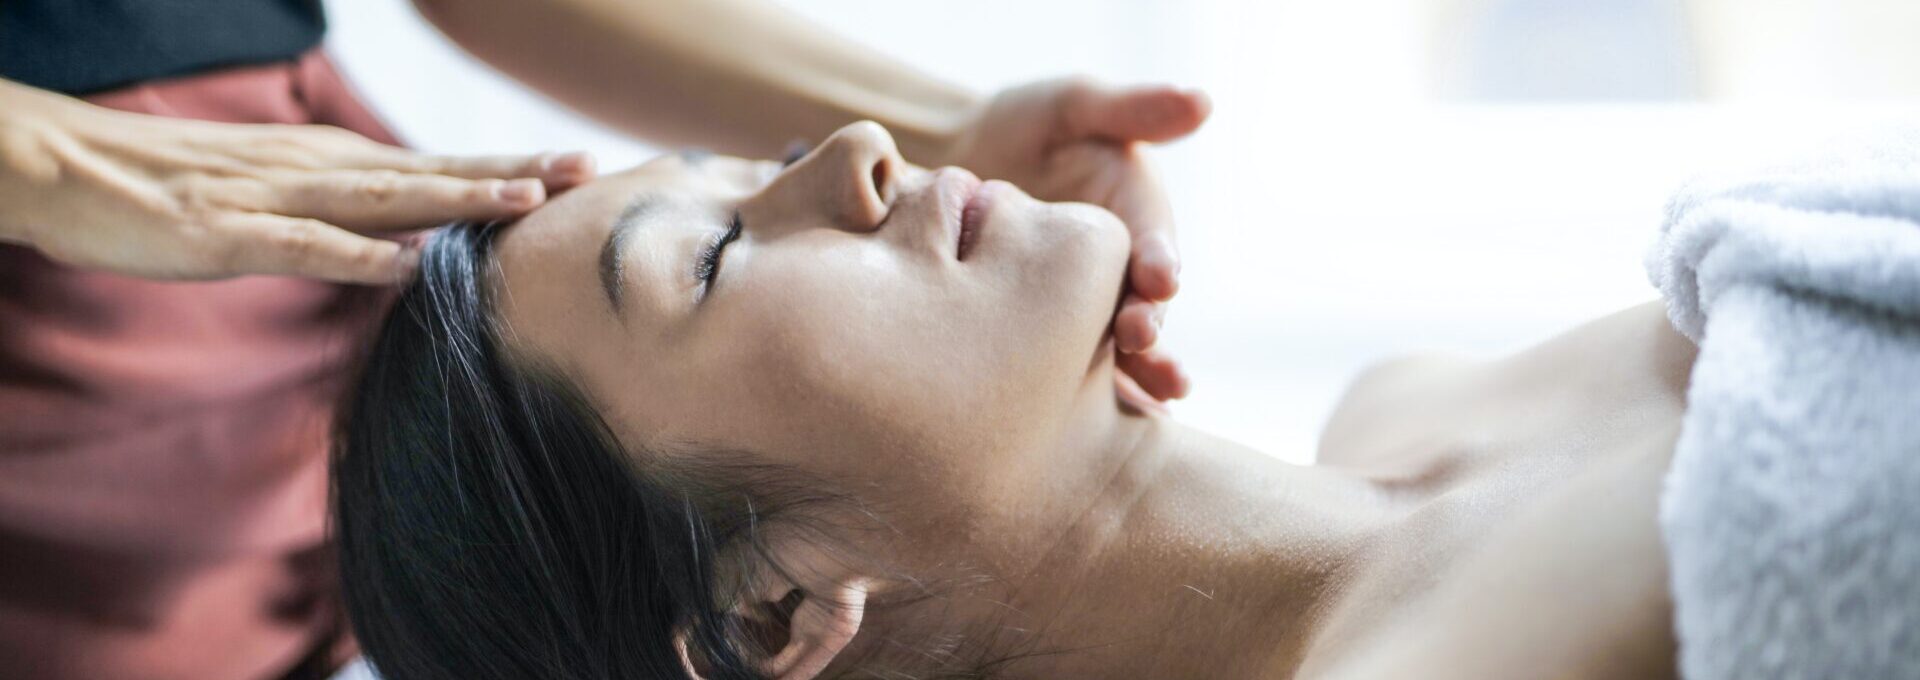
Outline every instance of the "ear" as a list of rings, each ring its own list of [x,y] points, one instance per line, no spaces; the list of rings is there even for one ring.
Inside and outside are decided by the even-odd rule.
[[[735,611],[741,622],[764,642],[771,657],[762,662],[761,671],[778,680],[813,680],[850,644],[860,628],[868,596],[869,583],[866,579],[849,577],[833,582],[817,594],[803,591],[781,578],[754,589]],[[694,680],[704,679],[706,667],[688,651],[686,635],[682,632],[673,639],[683,667]]]
[[[802,594],[792,587],[778,598],[757,603],[766,611],[790,609],[791,615],[787,618],[785,642],[762,668],[768,675],[779,680],[813,680],[851,643],[861,626],[869,585],[864,579],[848,579],[833,584],[831,592],[819,594]],[[797,606],[790,604],[798,594]]]

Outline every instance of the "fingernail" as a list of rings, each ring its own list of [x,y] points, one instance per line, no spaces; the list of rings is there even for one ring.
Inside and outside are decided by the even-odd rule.
[[[1146,250],[1143,256],[1147,263],[1157,268],[1163,269],[1169,273],[1171,277],[1177,279],[1179,273],[1180,265],[1178,258],[1171,243],[1164,236],[1153,236],[1154,241]]]
[[[507,182],[498,189],[498,196],[505,202],[516,204],[529,204],[537,202],[545,197],[542,183],[538,180],[532,179],[516,179]]]
[[[1157,231],[1145,237],[1146,241],[1143,248],[1143,257],[1153,263],[1158,265],[1170,261],[1170,245],[1164,235]]]

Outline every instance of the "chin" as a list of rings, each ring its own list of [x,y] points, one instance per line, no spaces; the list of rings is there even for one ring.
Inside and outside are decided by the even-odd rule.
[[[1052,261],[1043,264],[1044,280],[1035,283],[1052,287],[1060,292],[1060,308],[1050,322],[1059,326],[1074,354],[1096,364],[1103,353],[1111,354],[1111,322],[1124,293],[1124,285],[1131,248],[1131,238],[1123,223],[1111,213],[1093,205],[1078,203],[1062,203],[1049,205],[1054,214],[1040,226],[1049,236],[1061,240],[1047,244],[1045,250]]]
[[[1108,211],[1086,204],[1057,204],[1033,201],[1018,216],[989,226],[1000,228],[997,259],[980,258],[972,264],[991,269],[991,306],[978,321],[972,356],[978,369],[972,373],[986,398],[977,408],[992,413],[1005,431],[1051,432],[1059,422],[1082,410],[1092,396],[1110,396],[1110,378],[1112,362],[1111,322],[1122,291],[1131,241],[1123,225]]]
[[[1069,236],[1074,242],[1060,245],[1062,251],[1074,253],[1069,258],[1075,261],[1071,269],[1080,273],[1080,284],[1086,288],[1084,295],[1100,308],[1103,330],[1113,313],[1124,291],[1124,285],[1131,249],[1131,236],[1122,222],[1109,211],[1092,205],[1079,203],[1065,203],[1055,205],[1060,212],[1058,233]]]

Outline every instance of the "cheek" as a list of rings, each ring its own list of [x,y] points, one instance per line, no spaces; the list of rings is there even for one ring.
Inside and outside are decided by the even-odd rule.
[[[1097,312],[1112,312],[1100,306],[1117,301],[1126,268],[1131,242],[1125,226],[1111,213],[1095,206],[1078,203],[1042,204],[1031,232],[1032,243],[1027,256],[1016,264],[1022,285],[1059,307],[1053,311],[1087,310]]]
[[[744,443],[790,463],[823,473],[873,475],[906,470],[956,489],[961,474],[950,463],[980,456],[995,446],[996,428],[981,426],[994,381],[980,379],[992,362],[993,344],[969,337],[969,333],[1000,334],[956,315],[956,309],[972,292],[947,272],[871,243],[853,243],[779,253],[768,247],[754,254],[751,284],[745,279],[725,312],[731,332],[725,372],[743,377],[728,389],[739,401],[732,410],[751,415],[752,430],[737,433],[754,441]],[[887,480],[887,487],[897,489],[902,480]]]
[[[1102,352],[1102,344],[1121,295],[1130,243],[1125,227],[1108,211],[1084,204],[1040,204],[1016,254],[994,264],[1003,270],[994,273],[993,284],[1000,289],[989,297],[1001,301],[995,323],[1006,332],[993,340],[999,343],[997,373],[1008,380],[1027,383],[1026,388],[1070,389]]]
[[[1038,448],[1079,392],[1117,298],[1127,245],[1125,231],[1103,211],[1069,209],[1048,213],[1018,255],[986,267],[945,267],[909,257],[873,241],[827,239],[766,244],[734,270],[741,275],[715,326],[724,357],[705,369],[708,385],[725,391],[726,410],[739,415],[728,439],[782,461],[824,474],[861,476],[905,494],[961,496],[995,485],[1009,457]]]
[[[763,389],[795,411],[822,411],[846,427],[863,421],[902,420],[918,412],[937,407],[938,395],[953,393],[959,377],[942,368],[943,343],[952,337],[954,319],[947,308],[952,303],[941,285],[911,263],[871,244],[853,244],[841,247],[759,258],[752,299],[743,301],[738,312],[751,326],[745,360],[763,380]]]

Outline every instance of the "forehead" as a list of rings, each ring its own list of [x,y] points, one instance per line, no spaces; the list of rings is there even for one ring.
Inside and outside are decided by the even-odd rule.
[[[650,197],[648,204],[666,208],[664,217],[686,217],[687,211],[705,215],[716,203],[734,199],[757,184],[759,176],[772,164],[692,152],[664,155],[628,170],[604,176],[553,198],[501,235],[496,251],[504,269],[510,260],[543,259],[559,251],[578,256],[577,248],[590,241],[597,249],[622,211],[643,197]]]
[[[638,196],[653,195],[678,198],[680,203],[689,202],[700,194],[703,188],[685,160],[670,154],[622,172],[607,175],[555,197],[501,234],[496,250],[503,269],[512,263],[538,259],[540,268],[552,265],[545,258],[562,252],[571,253],[581,242],[603,240],[618,214]]]
[[[709,214],[728,196],[730,184],[707,170],[722,159],[693,164],[682,156],[668,155],[621,173],[611,174],[561,194],[501,233],[494,249],[497,266],[496,307],[510,345],[545,356],[572,355],[578,342],[608,342],[607,333],[615,328],[598,276],[600,252],[617,217],[642,196],[654,205],[645,224],[626,237],[625,267],[634,273],[629,299],[641,317],[656,317],[673,291],[658,290],[679,280],[664,274],[675,271],[698,239]]]

